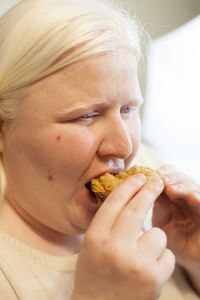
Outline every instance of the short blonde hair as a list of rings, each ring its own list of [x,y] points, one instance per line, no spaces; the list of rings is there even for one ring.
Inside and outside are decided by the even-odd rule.
[[[8,11],[0,20],[0,120],[14,119],[20,102],[19,101],[25,89],[36,81],[57,71],[60,69],[87,57],[101,53],[114,52],[121,48],[125,48],[133,52],[138,61],[141,55],[140,42],[137,23],[128,13],[118,6],[105,1],[95,0],[24,0]],[[0,198],[3,198],[5,191],[5,176],[2,164],[0,165]]]

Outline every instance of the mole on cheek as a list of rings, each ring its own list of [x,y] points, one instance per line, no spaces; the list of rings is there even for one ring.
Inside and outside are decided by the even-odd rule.
[[[54,179],[54,178],[50,173],[48,176],[48,180],[51,181],[55,180]]]
[[[61,140],[61,136],[57,136],[56,141],[60,141]]]

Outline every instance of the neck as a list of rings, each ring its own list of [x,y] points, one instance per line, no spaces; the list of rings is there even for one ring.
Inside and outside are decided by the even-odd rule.
[[[34,227],[34,222],[27,222],[17,211],[9,202],[6,198],[1,206],[0,213],[0,230],[6,233],[14,238],[19,241],[31,247],[50,255],[63,256],[71,255],[79,252],[83,236],[76,236],[68,235],[50,230],[42,230],[35,226]]]

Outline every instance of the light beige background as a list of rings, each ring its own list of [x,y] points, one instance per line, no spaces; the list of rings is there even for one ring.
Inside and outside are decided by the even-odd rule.
[[[195,17],[200,14],[200,0],[119,0],[118,2],[125,8],[129,10],[132,15],[136,15],[144,29],[149,33],[152,39],[157,38],[173,30],[194,18]],[[140,68],[140,81],[143,95],[145,96],[146,76],[146,68],[143,64]]]
[[[139,18],[146,29],[150,34],[153,39],[164,34],[187,22],[199,14],[200,14],[200,0],[118,0],[126,9],[127,7],[134,16],[135,12]]]
[[[142,23],[149,32],[153,38],[155,38],[170,31],[188,21],[196,16],[200,13],[200,0],[117,0],[124,7],[130,11],[132,15],[137,14]],[[4,13],[7,9],[20,1],[18,0],[0,0],[0,15]]]

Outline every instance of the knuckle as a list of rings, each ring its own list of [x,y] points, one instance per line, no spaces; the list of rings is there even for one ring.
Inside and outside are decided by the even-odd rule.
[[[152,276],[151,279],[151,285],[155,288],[153,289],[158,290],[158,288],[162,286],[164,283],[161,277],[162,276],[154,275],[156,276]]]
[[[170,267],[170,264],[172,268],[173,267],[175,266],[175,259],[176,261],[174,253],[169,249],[167,247],[165,250],[165,254],[167,262],[169,265]]]
[[[147,256],[142,252],[140,247],[137,247],[134,252],[134,255],[129,260],[128,267],[131,274],[134,275],[140,276],[141,275],[145,277],[148,277],[149,272],[153,271],[152,270],[152,266],[151,262]]]
[[[141,185],[145,183],[146,181],[146,176],[144,174],[140,173],[132,176],[132,181],[133,179],[135,183],[140,186]]]
[[[163,172],[167,173],[172,172],[176,171],[175,170],[172,166],[173,165],[167,164],[163,165],[162,168]]]
[[[150,280],[152,287],[153,285],[155,289],[156,288],[161,284],[161,281],[159,277],[156,273],[157,272],[151,272],[149,275],[149,282]]]
[[[155,235],[160,239],[161,239],[166,242],[167,240],[167,238],[166,234],[163,230],[158,227],[153,227],[152,230],[153,234]]]
[[[147,181],[147,186],[148,190],[152,193],[156,193],[156,194],[161,192],[163,190],[164,186],[163,180],[160,178],[154,178]]]
[[[144,219],[145,219],[145,215],[141,213],[141,211],[140,207],[139,207],[136,205],[131,205],[127,206],[127,213],[129,214],[128,216],[130,215],[131,218],[134,218],[134,220],[140,222],[138,223],[143,223]]]
[[[134,260],[131,264],[130,262],[129,269],[129,273],[133,276],[138,276],[142,273],[144,273],[144,265],[142,261],[138,259],[139,260]]]
[[[150,285],[152,289],[153,290],[157,290],[157,289],[162,283],[161,279],[158,272],[157,272],[156,268],[151,265],[147,264],[149,263],[144,263],[140,260],[139,262],[138,260],[133,263],[135,264],[130,265],[129,270],[130,276],[132,276],[134,278],[141,278],[144,282],[145,283]]]
[[[148,271],[147,276],[148,280],[150,283],[152,287],[154,287],[155,290],[163,284],[163,281],[161,276],[160,275],[157,267],[156,267],[149,269],[148,267],[147,273]]]
[[[87,249],[90,249],[99,248],[99,242],[94,234],[92,232],[87,234],[86,233],[86,237],[85,235],[83,242],[83,246]]]
[[[166,282],[172,274],[174,270],[175,266],[175,256],[171,250],[167,249],[165,249],[162,256],[162,261],[159,265],[159,269],[160,279],[163,281],[161,282]]]
[[[164,231],[157,227],[153,227],[147,234],[147,238],[152,242],[150,243],[154,245],[154,247],[158,246],[159,248],[162,247],[160,248],[165,248],[167,244],[167,237]]]
[[[111,243],[107,245],[108,246],[103,248],[102,251],[103,257],[106,262],[110,264],[109,265],[114,267],[120,263],[120,260],[124,259],[125,255],[121,245],[118,243]]]

